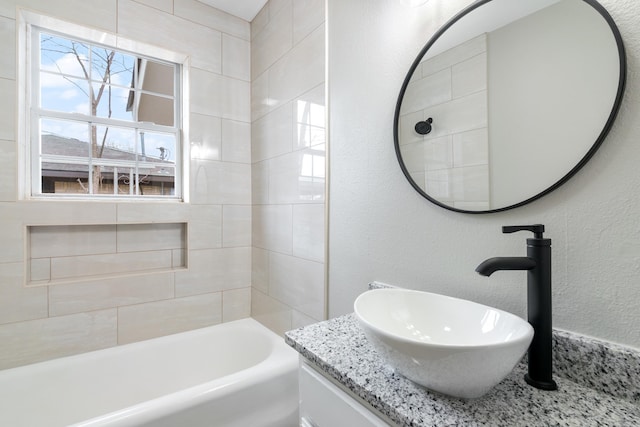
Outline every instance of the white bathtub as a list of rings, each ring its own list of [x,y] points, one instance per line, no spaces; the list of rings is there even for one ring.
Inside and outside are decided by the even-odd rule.
[[[298,425],[298,410],[297,353],[285,344],[282,339],[252,319],[244,319],[215,326],[169,336],[11,369],[0,371],[0,426],[15,427],[96,426],[215,427],[285,427]]]

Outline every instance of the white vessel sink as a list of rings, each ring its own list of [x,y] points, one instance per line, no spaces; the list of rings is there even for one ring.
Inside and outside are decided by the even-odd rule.
[[[534,331],[528,322],[513,314],[469,301],[431,293],[402,289],[375,289],[361,294],[354,303],[355,314],[367,337],[379,354],[399,373],[411,380],[434,391],[461,398],[476,398],[481,396],[506,377],[520,360],[530,345]]]

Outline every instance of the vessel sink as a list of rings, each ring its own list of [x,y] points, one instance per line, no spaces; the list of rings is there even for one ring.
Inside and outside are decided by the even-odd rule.
[[[534,331],[531,325],[523,319],[510,313],[466,300],[425,292],[396,288],[371,290],[359,295],[354,304],[355,314],[367,338],[378,352],[395,371],[416,383],[434,391],[459,398],[476,398],[483,395],[507,376],[521,359],[529,346],[533,337]]]

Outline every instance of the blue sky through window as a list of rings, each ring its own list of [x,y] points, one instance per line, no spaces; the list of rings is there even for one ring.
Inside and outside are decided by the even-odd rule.
[[[134,77],[138,71],[136,56],[112,49],[72,40],[43,32],[40,36],[40,107],[45,110],[67,113],[133,122],[137,120],[137,105],[131,98]],[[144,143],[144,154],[149,157],[163,160],[175,161],[176,147],[175,134],[145,131],[143,137],[132,129],[114,126],[96,125],[98,143],[105,141],[105,147],[140,154]],[[47,126],[43,125],[41,129],[43,135],[47,133],[88,142],[87,123],[71,120],[47,120]],[[173,112],[174,98],[157,98],[169,103]],[[145,95],[148,99],[157,97]]]

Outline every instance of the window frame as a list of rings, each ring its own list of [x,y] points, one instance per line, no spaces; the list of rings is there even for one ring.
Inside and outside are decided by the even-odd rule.
[[[155,46],[125,38],[119,35],[71,23],[30,11],[18,9],[18,79],[18,134],[19,178],[19,199],[57,200],[110,201],[171,201],[188,202],[189,170],[188,117],[188,94],[189,56]],[[174,126],[93,116],[89,114],[59,112],[40,108],[39,100],[40,92],[40,33],[50,34],[131,55],[135,58],[147,59],[160,64],[174,66]],[[155,132],[175,135],[176,146],[175,155],[174,194],[165,196],[134,194],[96,194],[43,193],[40,142],[40,118],[58,120],[69,120],[89,126],[106,125],[134,130],[137,139],[139,132]],[[87,160],[91,165],[91,156]]]

